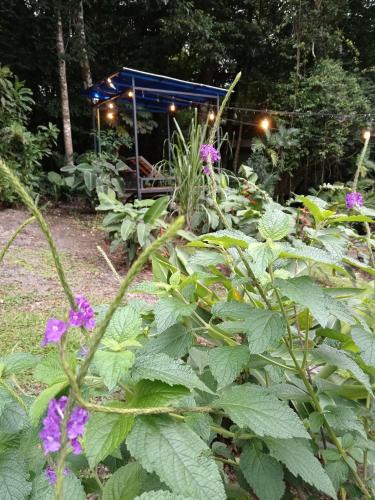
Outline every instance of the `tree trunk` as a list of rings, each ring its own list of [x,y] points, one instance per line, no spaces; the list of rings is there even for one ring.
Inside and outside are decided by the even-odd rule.
[[[61,14],[59,8],[57,11],[57,44],[58,68],[61,97],[61,103],[63,126],[63,131],[65,152],[65,156],[67,164],[73,164],[73,148],[71,128],[70,114],[68,90],[66,70],[65,52]]]
[[[79,44],[81,52],[80,64],[81,66],[83,82],[84,88],[86,89],[92,86],[92,78],[90,64],[87,49],[86,35],[85,30],[84,19],[83,0],[79,1],[76,23],[77,32],[79,39]]]

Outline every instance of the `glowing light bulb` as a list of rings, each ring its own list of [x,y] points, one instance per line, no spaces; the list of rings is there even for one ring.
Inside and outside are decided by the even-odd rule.
[[[176,110],[176,106],[173,102],[170,106],[170,110],[171,112],[175,112]]]
[[[110,109],[114,109],[114,104],[113,103],[109,103],[108,106]]]
[[[363,136],[365,140],[369,140],[371,136],[371,134],[370,130],[365,130],[363,134]]]
[[[270,126],[270,120],[267,118],[263,118],[260,122],[260,124],[259,125],[262,130],[266,132],[267,131],[269,130]]]
[[[108,77],[107,80],[108,85],[112,88],[115,89],[116,89],[116,88],[112,81],[110,77]]]
[[[129,98],[132,98],[133,96],[133,91],[131,90],[129,90],[127,94]]]
[[[208,117],[210,121],[214,121],[215,119],[215,113],[212,111],[210,112]]]
[[[108,112],[107,114],[107,118],[110,120],[112,120],[114,117],[114,113],[112,112]]]

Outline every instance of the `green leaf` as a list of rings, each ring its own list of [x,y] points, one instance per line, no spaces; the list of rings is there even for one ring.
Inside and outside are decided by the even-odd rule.
[[[136,229],[138,242],[142,248],[145,244],[149,235],[150,235],[150,226],[142,221],[141,221],[137,223],[137,225]]]
[[[153,204],[146,212],[143,218],[143,219],[145,223],[154,224],[155,221],[162,216],[165,211],[167,207],[169,202],[169,197],[167,196],[163,196],[165,197],[158,198]]]
[[[276,245],[271,242],[266,242],[260,243],[259,242],[249,245],[247,253],[252,259],[252,268],[256,276],[260,276],[266,271],[270,264],[274,262],[278,257],[280,253],[281,248],[277,243]]]
[[[328,406],[324,408],[324,413],[327,420],[330,426],[336,431],[340,432],[351,431],[355,431],[361,434],[366,438],[366,434],[364,430],[363,426],[354,410],[352,408],[341,406]]]
[[[222,318],[223,319],[246,319],[251,312],[255,309],[249,304],[241,302],[231,301],[227,302],[225,301],[221,301],[216,303],[212,307],[211,312],[213,316]]]
[[[114,389],[123,376],[126,375],[134,363],[135,356],[133,352],[129,351],[112,352],[110,351],[96,351],[94,359],[95,363],[98,369],[99,373],[108,389],[110,390]]]
[[[254,431],[258,436],[268,436],[281,438],[302,437],[309,439],[310,437],[297,415],[286,403],[279,401],[277,397],[273,395],[267,390],[255,385],[249,384],[245,384],[238,386],[232,386],[223,390],[218,400],[215,401],[215,406],[223,408],[224,410],[237,425],[241,427],[247,427]]]
[[[316,223],[319,223],[325,220],[330,216],[334,215],[335,212],[325,209],[326,203],[322,200],[316,197],[310,196],[297,196],[297,199],[303,203],[313,216]]]
[[[206,242],[209,244],[220,246],[224,248],[238,247],[244,249],[246,249],[250,243],[254,241],[254,239],[246,235],[240,231],[234,230],[222,230],[200,236],[199,240],[196,240],[187,244],[187,246],[197,246],[201,242]]]
[[[343,260],[343,262],[347,263],[373,276],[375,276],[375,269],[370,266],[366,265],[359,261],[355,259],[348,257],[344,257]]]
[[[0,357],[0,363],[4,364],[3,378],[9,376],[34,367],[41,358],[28,353],[18,352],[20,353],[13,353]]]
[[[184,325],[177,323],[155,337],[151,337],[149,341],[145,346],[144,353],[149,354],[154,354],[162,352],[173,358],[179,358],[185,355],[189,350],[193,343],[193,335]]]
[[[0,496],[1,500],[26,500],[31,491],[31,484],[27,480],[27,475],[24,469],[22,462],[19,460],[17,452],[10,450],[0,454]]]
[[[195,500],[191,497],[188,497],[170,492],[162,490],[157,490],[159,491],[154,491],[146,492],[136,498],[135,500]]]
[[[84,173],[83,171],[83,176],[86,187],[88,190],[89,191],[93,191],[96,187],[97,175],[93,172],[89,171],[85,171]]]
[[[86,500],[86,495],[83,486],[78,478],[70,472],[67,476],[64,477],[63,488],[63,500]],[[32,488],[31,500],[54,500],[55,498],[54,486],[50,485],[45,476],[44,472],[33,479]]]
[[[371,217],[364,215],[343,215],[338,214],[329,217],[328,220],[329,223],[353,222],[364,222],[373,223],[374,221]]]
[[[105,332],[105,336],[113,338],[119,342],[134,338],[141,333],[142,319],[138,310],[130,303],[124,307],[118,308],[114,314]]]
[[[341,485],[347,481],[349,474],[349,468],[347,464],[343,461],[334,461],[336,462],[331,462],[326,465],[325,469],[336,491],[341,487]]]
[[[69,385],[68,379],[65,380],[52,385],[40,393],[36,399],[33,402],[30,408],[30,414],[31,420],[33,425],[37,425],[40,419],[43,415],[47,408],[48,404],[51,399],[55,397]]]
[[[210,370],[218,383],[218,389],[220,389],[231,383],[239,376],[241,372],[248,363],[250,359],[250,353],[246,346],[225,346],[223,347],[217,347],[209,350],[208,353]]]
[[[285,464],[286,466],[294,476],[300,476],[306,482],[335,499],[336,499],[336,494],[330,479],[318,460],[313,454],[307,442],[303,440],[295,439],[273,439],[267,438],[265,441],[270,451],[270,454],[277,460]]]
[[[364,329],[358,326],[354,326],[352,330],[351,334],[354,341],[358,347],[362,358],[365,363],[370,366],[375,367],[375,335],[371,332]]]
[[[278,341],[286,334],[286,327],[282,317],[279,313],[267,310],[253,309],[244,323],[244,333],[246,333],[249,346],[250,353],[255,354],[259,354],[277,345]]]
[[[368,375],[364,373],[354,360],[347,354],[334,348],[324,344],[311,351],[314,357],[324,361],[327,363],[340,369],[347,370],[361,383],[363,384],[370,393],[372,393],[371,385],[369,379]]]
[[[111,476],[105,485],[102,500],[133,500],[142,490],[142,485],[147,473],[144,470],[138,463],[134,462],[120,468]]]
[[[289,258],[307,260],[329,265],[337,266],[340,259],[335,255],[333,255],[325,250],[315,247],[302,244],[297,247],[292,247],[288,246],[280,252],[280,258]]]
[[[126,441],[127,446],[130,452],[142,465],[148,472],[156,472],[160,478],[174,493],[190,496],[196,500],[224,500],[226,496],[218,469],[212,458],[208,447],[185,423],[173,421],[171,418],[162,416],[139,417]]]
[[[193,313],[196,308],[196,304],[186,304],[182,301],[172,297],[167,298],[163,298],[159,300],[154,309],[155,316],[155,320],[157,328],[158,334],[166,330],[177,322],[184,317],[189,316]]]
[[[134,423],[134,417],[130,415],[111,414],[101,413],[98,412],[91,415],[87,425],[84,437],[84,448],[90,467],[96,466],[99,462],[105,458],[113,451],[118,448],[128,435]],[[118,404],[117,406],[125,406]]]
[[[285,484],[283,480],[283,469],[279,462],[272,457],[265,454],[252,445],[246,445],[243,450],[240,457],[240,466],[246,480],[256,494],[259,500],[280,500],[284,494],[285,488]]]
[[[159,380],[171,385],[182,385],[191,389],[198,389],[212,394],[212,391],[200,380],[191,367],[180,360],[176,360],[163,353],[152,355],[142,355],[136,358],[136,360],[132,370],[132,376],[135,381],[138,381],[143,379],[154,380]]]
[[[211,430],[210,427],[213,423],[211,418],[209,414],[191,413],[185,416],[185,423],[197,434],[205,441],[208,442],[211,434]]]
[[[27,425],[28,421],[27,415],[25,411],[17,402],[13,401],[8,401],[4,406],[1,411],[0,418],[0,432],[7,433],[16,433],[23,429]]]
[[[308,308],[319,323],[324,327],[328,325],[331,316],[351,324],[355,321],[349,311],[342,302],[330,296],[324,289],[319,287],[312,279],[307,276],[301,276],[285,280],[281,279],[274,280],[276,285],[286,297],[303,306]]]
[[[122,240],[125,241],[131,236],[135,229],[135,222],[128,218],[123,220],[120,231]]]
[[[52,385],[58,382],[62,382],[67,378],[61,364],[60,358],[58,354],[54,352],[50,353],[39,362],[34,371],[34,379],[38,381],[48,385]],[[69,365],[73,372],[75,371],[76,361],[75,357],[71,354],[67,354]]]
[[[283,212],[279,209],[272,205],[267,207],[265,212],[259,221],[258,226],[258,230],[265,240],[270,239],[276,241],[283,239],[287,235],[289,234],[292,229],[293,223],[291,216]]]
[[[201,251],[197,251],[194,255],[189,258],[189,265],[197,265],[205,267],[213,265],[214,266],[225,263],[225,257],[219,253],[212,251],[206,250]]]
[[[130,405],[135,408],[166,406],[173,404],[182,398],[190,394],[190,390],[182,385],[177,385],[171,386],[158,380],[153,381],[147,380],[142,380],[136,384],[134,388],[134,395],[130,401]]]

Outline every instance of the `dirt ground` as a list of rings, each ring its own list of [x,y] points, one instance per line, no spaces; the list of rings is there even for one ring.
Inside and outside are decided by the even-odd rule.
[[[69,307],[57,277],[48,245],[36,222],[26,227],[14,242],[0,266],[0,354],[16,350],[29,350],[40,353],[39,343],[43,333],[46,319],[52,316],[61,317]],[[122,252],[110,253],[105,233],[99,229],[100,221],[96,215],[88,214],[64,207],[45,210],[45,215],[51,231],[60,252],[69,283],[75,293],[85,295],[95,305],[109,303],[114,296],[118,288],[117,280],[97,248],[98,244],[107,253],[118,273],[122,276],[126,271],[126,262]],[[25,209],[1,209],[0,214],[0,248],[6,243],[16,229],[29,215]],[[151,276],[151,270],[145,269],[138,281],[149,280]],[[147,301],[150,297],[140,296]]]

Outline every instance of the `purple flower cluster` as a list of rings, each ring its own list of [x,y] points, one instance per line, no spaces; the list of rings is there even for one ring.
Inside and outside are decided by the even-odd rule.
[[[49,484],[54,485],[56,482],[56,473],[54,469],[50,466],[49,465],[45,471],[45,476],[49,483]],[[64,470],[64,474],[66,477],[69,473],[70,472],[69,469],[65,468]]]
[[[202,144],[200,150],[200,158],[203,162],[208,163],[214,163],[220,161],[221,157],[219,152],[216,148],[209,144]]]
[[[345,201],[347,209],[352,209],[356,207],[358,207],[358,208],[363,206],[363,198],[360,192],[351,192],[346,195]]]
[[[64,417],[64,412],[68,399],[66,396],[62,396],[59,400],[53,398],[49,403],[46,417],[43,420],[43,427],[39,435],[42,441],[45,454],[59,451],[61,444],[61,424]],[[82,450],[81,445],[78,438],[82,436],[84,432],[84,428],[89,418],[89,413],[84,408],[76,406],[73,410],[67,423],[67,434],[74,454],[79,454]]]
[[[45,346],[50,343],[58,343],[69,327],[79,327],[83,326],[86,330],[92,330],[95,326],[94,312],[90,304],[86,298],[78,294],[75,299],[78,309],[77,311],[73,310],[69,310],[69,321],[66,323],[61,320],[53,318],[48,319],[43,339],[40,345]]]

